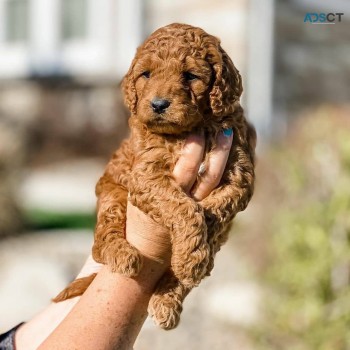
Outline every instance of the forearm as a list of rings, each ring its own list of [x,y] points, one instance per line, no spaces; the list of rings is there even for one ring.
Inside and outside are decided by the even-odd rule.
[[[40,350],[69,349],[117,349],[126,350],[131,349],[142,326],[147,316],[147,309],[148,303],[157,282],[166,268],[157,263],[145,258],[144,267],[137,278],[129,278],[109,271],[107,267],[103,267],[91,285],[66,317],[44,342],[39,348]]]
[[[28,322],[23,324],[16,332],[15,339],[17,350],[36,350],[42,342],[59,324],[68,314],[72,310],[73,306],[77,303],[80,297],[77,298],[66,300],[60,303],[52,303],[50,305]]]

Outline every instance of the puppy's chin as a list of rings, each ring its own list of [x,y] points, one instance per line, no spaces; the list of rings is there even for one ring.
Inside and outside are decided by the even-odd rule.
[[[147,121],[145,123],[149,131],[159,134],[164,134],[177,135],[191,130],[192,128],[191,126],[187,125],[183,125],[163,119],[155,118]]]
[[[144,124],[147,126],[148,130],[154,133],[159,134],[163,134],[178,135],[193,130],[198,124],[201,118],[197,117],[198,118],[190,118],[187,120],[184,118],[177,118],[174,120],[169,117],[165,114],[163,115],[159,115],[155,114],[144,120]]]

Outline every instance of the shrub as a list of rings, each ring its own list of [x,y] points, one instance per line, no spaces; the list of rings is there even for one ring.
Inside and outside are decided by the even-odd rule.
[[[265,275],[268,292],[268,301],[266,305],[266,315],[267,321],[258,331],[260,348],[269,349],[303,349],[332,350],[350,348],[350,288],[349,284],[350,272],[350,126],[349,109],[323,106],[314,112],[304,113],[297,121],[283,144],[272,152],[282,194],[282,201],[274,214],[274,219],[270,227],[271,239],[271,261]]]

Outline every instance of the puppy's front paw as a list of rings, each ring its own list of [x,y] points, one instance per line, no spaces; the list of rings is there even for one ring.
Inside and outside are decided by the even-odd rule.
[[[112,272],[117,272],[123,275],[130,277],[137,276],[142,268],[142,257],[138,250],[132,246],[125,240],[121,241],[120,239],[111,245],[107,249],[105,259],[106,263],[110,268]]]
[[[180,319],[180,315],[182,311],[182,302],[176,299],[176,294],[171,293],[167,295],[160,295],[156,294],[152,295],[149,305],[148,310],[149,313],[152,317],[155,323],[163,329],[168,330],[175,328],[178,324]]]

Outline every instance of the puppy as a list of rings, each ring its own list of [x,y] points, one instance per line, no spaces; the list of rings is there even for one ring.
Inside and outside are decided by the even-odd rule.
[[[245,118],[239,101],[242,91],[241,76],[229,57],[220,45],[220,41],[199,28],[181,24],[172,24],[156,30],[139,48],[123,81],[125,102],[131,113],[130,121],[131,135],[114,154],[96,188],[98,200],[93,258],[98,262],[108,265],[112,271],[129,276],[137,276],[142,265],[142,255],[125,240],[127,200],[169,230],[172,246],[171,266],[161,279],[150,301],[149,311],[158,325],[165,329],[172,329],[178,324],[184,298],[205,276],[209,276],[214,264],[214,257],[227,238],[229,224],[238,212],[244,210],[252,196],[254,185],[254,153],[256,138],[254,129]],[[218,133],[233,128],[233,141],[225,171],[217,187],[204,200],[197,202],[186,194],[174,180],[172,172],[187,136],[194,132],[203,132],[206,140],[206,161],[210,152],[214,147]],[[56,302],[82,294],[96,275],[74,281],[54,299]]]

